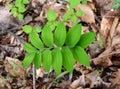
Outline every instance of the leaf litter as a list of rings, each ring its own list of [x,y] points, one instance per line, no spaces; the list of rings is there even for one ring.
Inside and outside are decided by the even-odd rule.
[[[119,17],[120,7],[116,10],[111,10],[111,6],[113,2],[113,0],[89,0],[87,4],[85,5],[81,5],[81,4],[75,9],[84,11],[84,15],[82,17],[78,18],[78,22],[83,24],[84,29],[82,33],[93,31],[97,34],[95,42],[94,42],[85,50],[89,53],[88,54],[91,59],[91,67],[85,67],[76,62],[75,61],[74,67],[73,75],[67,74],[61,77],[58,81],[54,81],[56,75],[52,70],[52,68],[49,74],[45,72],[43,68],[38,69],[36,73],[36,89],[46,89],[44,88],[51,89],[119,89],[120,87],[120,83],[119,85],[120,79],[120,68],[119,70],[120,64],[120,29],[119,31],[120,27]],[[57,14],[58,18],[56,18],[60,21],[63,16],[66,12],[67,7],[67,3],[63,0],[31,0],[31,3],[27,6],[28,10],[25,14],[25,21],[21,22],[17,21],[16,18],[12,17],[9,11],[9,8],[5,6],[5,2],[9,2],[12,0],[0,0],[0,2],[2,5],[0,8],[0,88],[3,89],[3,88],[12,89],[16,87],[17,89],[21,89],[23,88],[28,89],[32,89],[33,84],[32,75],[32,71],[31,67],[28,68],[23,70],[22,64],[21,63],[25,54],[23,50],[23,44],[20,40],[19,38],[21,38],[26,41],[28,41],[28,37],[23,33],[19,27],[21,24],[29,24],[33,26],[42,26],[46,23],[46,19],[45,15],[48,10],[54,10]],[[67,27],[71,27],[71,23],[69,20],[66,24]],[[10,30],[8,29],[13,28],[16,27],[16,29],[14,30]],[[6,31],[2,30],[6,28]],[[103,68],[103,70],[100,69]],[[26,71],[27,73],[24,72]],[[69,80],[72,79],[71,81]],[[1,80],[6,80],[4,81]]]

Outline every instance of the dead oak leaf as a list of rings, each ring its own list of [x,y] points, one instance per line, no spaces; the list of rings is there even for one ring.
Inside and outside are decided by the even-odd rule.
[[[108,55],[111,53],[112,49],[111,47],[107,49],[96,58],[93,60],[93,62],[95,65],[99,65],[105,67],[111,66],[112,64],[111,59],[111,55]]]
[[[70,89],[75,89],[81,86],[85,86],[85,75],[83,75],[85,74],[81,75],[78,79],[73,81],[69,88]]]
[[[110,83],[105,82],[101,79],[97,70],[95,71],[94,71],[86,75],[86,79],[87,77],[89,81],[90,80],[92,82],[89,82],[90,86],[90,88],[92,88],[102,85],[106,85],[103,87],[109,87],[110,85]],[[106,89],[108,88],[104,88],[102,89]]]
[[[22,67],[22,62],[21,62],[17,59],[12,58],[10,57],[6,57],[6,58],[4,62],[5,70],[10,73],[11,76],[16,77],[20,77],[21,78],[25,77],[25,72],[23,66]]]
[[[119,71],[113,72],[112,77],[108,80],[111,81],[112,85],[116,87],[115,89],[120,89],[120,69],[117,70]]]
[[[110,32],[112,31],[110,31],[113,24],[114,18],[118,16],[118,11],[110,11],[106,13],[103,17],[101,23],[100,34],[103,36],[104,40],[103,38],[105,46],[107,46],[106,43],[108,39],[108,37],[112,34]]]
[[[78,10],[82,10],[84,12],[83,16],[80,17],[83,22],[89,23],[93,24],[91,23],[95,23],[95,21],[94,14],[92,10],[89,6],[80,4],[76,9],[76,12]]]

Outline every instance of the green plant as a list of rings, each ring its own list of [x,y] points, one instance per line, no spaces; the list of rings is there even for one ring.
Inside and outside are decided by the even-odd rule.
[[[31,44],[27,43],[24,44],[24,48],[28,54],[29,55],[26,55],[23,61],[23,65],[26,67],[30,65],[33,61],[36,68],[39,68],[41,65],[42,64],[47,72],[49,72],[51,66],[52,66],[56,73],[59,74],[61,73],[62,66],[64,66],[67,71],[71,72],[73,71],[74,59],[74,58],[80,63],[86,66],[90,66],[89,60],[88,56],[84,50],[94,39],[95,35],[95,33],[91,32],[89,33],[81,34],[81,31],[82,29],[80,24],[77,24],[71,28],[69,30],[66,34],[66,30],[65,26],[62,22],[58,22],[60,23],[55,30],[55,32],[53,34],[51,30],[49,30],[49,26],[47,27],[45,27],[48,30],[44,32],[45,29],[44,29],[44,26],[41,33],[43,36],[39,37],[39,35],[33,28],[32,30],[29,34],[29,36]],[[54,34],[63,35],[60,39],[57,39],[57,38]],[[60,26],[64,28],[62,28],[58,27]],[[59,30],[58,33],[56,31]],[[55,41],[56,38],[57,40]],[[41,39],[42,37],[42,41]],[[62,32],[59,32],[60,31]],[[42,34],[43,33],[45,34]],[[49,35],[50,34],[52,35]],[[65,34],[67,35],[64,35]]]
[[[112,9],[118,9],[120,5],[120,0],[114,0],[114,2],[112,6]]]
[[[69,16],[69,21],[71,17],[71,16],[75,16],[76,19],[78,15],[79,16],[83,15],[83,12],[79,11],[74,12],[74,7],[80,3],[78,1],[77,3],[70,6],[73,8],[69,8],[68,13],[63,17],[63,21],[59,22],[55,19],[57,19],[57,15],[54,11],[48,10],[46,17],[48,21],[44,26],[45,27],[40,28],[40,35],[35,29],[37,28],[34,28],[28,25],[26,25],[23,27],[23,31],[27,33],[29,35],[29,39],[30,43],[25,43],[24,46],[24,50],[28,53],[25,57],[23,61],[23,62],[24,67],[27,67],[33,62],[36,68],[38,68],[41,66],[43,66],[46,71],[49,72],[50,68],[52,67],[58,75],[61,74],[62,65],[70,74],[73,70],[74,63],[75,59],[81,64],[85,66],[90,66],[89,58],[87,54],[84,49],[94,40],[95,36],[96,36],[94,32],[84,33],[86,34],[81,34],[82,29],[82,25],[77,23],[77,20],[74,24],[73,22],[73,26],[67,30],[65,23],[68,19]],[[73,0],[69,0],[72,2],[73,2]],[[67,14],[68,16],[66,16]]]
[[[11,12],[12,13],[15,18],[16,16],[19,20],[23,20],[23,14],[26,10],[26,9],[25,5],[29,3],[29,0],[15,0],[14,4],[10,4],[12,5]]]

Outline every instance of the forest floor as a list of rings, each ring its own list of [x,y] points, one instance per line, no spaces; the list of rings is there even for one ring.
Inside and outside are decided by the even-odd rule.
[[[33,66],[31,66],[27,68],[23,68],[22,62],[25,55],[24,46],[23,48],[23,43],[29,41],[28,35],[25,34],[22,29],[22,26],[28,24],[34,27],[37,26],[43,26],[46,22],[45,13],[46,15],[47,10],[54,10],[58,15],[58,19],[59,19],[66,13],[67,3],[63,0],[30,0],[30,3],[26,6],[27,10],[24,14],[24,20],[22,21],[17,20],[16,18],[12,16],[10,12],[10,8],[6,5],[7,2],[11,2],[15,0],[0,0],[0,89],[33,89],[33,87],[36,87],[36,89],[120,89],[120,10],[119,8],[115,10],[111,9],[111,8],[113,4],[113,0],[88,0],[87,4],[84,5],[80,4],[77,8],[83,11],[84,13],[83,17],[78,18],[78,22],[82,24],[82,31],[83,33],[93,31],[91,32],[96,32],[96,37],[94,42],[85,49],[89,56],[90,57],[91,65],[90,67],[86,67],[76,62],[74,65],[74,70],[72,74],[67,74],[62,76],[56,81],[55,82],[56,75],[52,69],[49,74],[45,72],[43,67],[40,68],[36,70],[35,77],[33,75]],[[67,22],[65,26],[71,27],[71,22]]]

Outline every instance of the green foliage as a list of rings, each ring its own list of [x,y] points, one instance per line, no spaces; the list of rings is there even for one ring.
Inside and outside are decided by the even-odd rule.
[[[54,35],[54,40],[56,45],[59,46],[63,46],[64,42],[65,44],[66,34],[66,28],[64,23],[62,22],[60,23],[59,24],[56,29]]]
[[[27,55],[25,57],[23,61],[23,65],[24,67],[28,67],[33,61],[34,56],[35,58],[35,53],[33,52],[31,53],[30,53]]]
[[[71,51],[68,47],[63,47],[62,50],[63,61],[63,65],[66,69],[67,71],[72,72],[73,70],[74,60],[73,55]]]
[[[82,4],[87,4],[87,0],[82,0]]]
[[[46,46],[51,47],[53,46],[53,35],[51,30],[49,30],[49,26],[47,24],[43,29],[42,33],[42,37],[41,35],[43,41]]]
[[[56,13],[54,11],[50,10],[49,10],[46,15],[46,16],[49,22],[50,21],[54,21],[57,17]]]
[[[32,31],[29,35],[30,41],[32,45],[38,49],[43,49],[44,47],[44,46],[40,38],[39,37],[39,36],[36,32]]]
[[[85,51],[83,50],[85,49],[79,46],[77,46],[73,48],[72,51],[74,58],[81,64],[85,66],[90,66],[90,63],[89,58]]]
[[[42,57],[43,65],[44,69],[48,72],[49,72],[52,62],[52,55],[50,50],[48,49],[46,49],[43,53]]]
[[[42,61],[41,55],[41,52],[37,52],[35,55],[34,60],[34,64],[36,69],[37,67],[37,70],[40,66]]]
[[[81,16],[85,13],[81,10],[77,10],[79,11],[76,11],[76,16],[80,17]]]
[[[22,28],[24,32],[28,34],[31,33],[32,29],[33,28],[29,25],[24,25]]]
[[[120,0],[114,0],[114,2],[112,6],[112,9],[118,9],[120,6]]]
[[[76,45],[80,38],[81,34],[82,26],[79,24],[78,24],[74,26],[68,31],[66,39],[66,43],[65,41],[66,45],[67,45],[71,47],[74,47]]]
[[[77,45],[82,47],[83,48],[87,48],[85,47],[89,46],[89,43],[90,45],[93,41],[96,35],[96,34],[92,32],[87,32],[89,33],[82,34],[80,39],[78,43],[77,44]],[[88,40],[88,38],[89,38],[89,39]]]
[[[31,44],[27,43],[25,43],[24,46],[24,50],[29,53],[36,52],[37,52],[37,49],[32,46]]]
[[[59,48],[54,48],[56,49],[52,50],[52,64],[53,68],[57,74],[60,74],[61,73],[62,65],[62,54]]]
[[[42,36],[41,34],[42,41],[40,38],[38,33],[32,30],[29,34],[30,41],[32,45],[31,45],[27,43],[24,44],[24,48],[29,54],[34,53],[35,53],[35,55],[31,57],[34,58],[29,60],[32,60],[27,63],[24,63],[28,61],[24,61],[23,65],[26,66],[30,65],[34,59],[35,68],[39,68],[42,64],[43,66],[48,73],[51,67],[52,66],[56,73],[59,74],[61,73],[62,66],[64,66],[64,67],[67,71],[71,72],[73,71],[74,59],[74,58],[81,64],[85,66],[90,66],[89,58],[84,49],[85,48],[93,41],[95,37],[95,33],[91,32],[87,33],[81,35],[82,26],[79,24],[77,24],[71,28],[69,30],[66,34],[66,30],[67,31],[65,26],[62,21],[56,28],[54,33],[47,27],[43,27],[42,31],[41,32]],[[56,39],[55,44],[56,44],[54,47],[54,41],[52,41]],[[24,60],[28,59],[28,56],[26,59],[26,56]],[[54,34],[54,39],[53,37]],[[57,41],[58,38],[58,43]],[[44,46],[46,45],[47,47]],[[60,28],[61,26],[61,30]],[[61,33],[61,37],[60,35]],[[41,56],[42,54],[42,58]],[[63,46],[64,45],[66,46]]]
[[[26,9],[25,5],[29,3],[29,0],[15,0],[14,4],[10,4],[12,5],[11,12],[12,13],[15,18],[16,16],[19,20],[23,20],[23,14],[26,10]]]
[[[80,0],[66,0],[71,4],[69,5],[73,8],[77,7],[80,3]]]
[[[27,55],[26,55],[23,61],[23,65],[26,67],[30,65],[33,62],[35,66],[37,69],[41,66],[43,66],[46,71],[49,72],[51,67],[52,68],[53,68],[57,75],[60,75],[61,73],[62,66],[64,67],[66,71],[70,73],[73,72],[74,61],[76,60],[77,61],[81,64],[85,66],[90,66],[90,63],[89,58],[87,54],[84,49],[92,42],[93,42],[96,35],[94,34],[96,33],[91,32],[83,34],[81,34],[82,29],[82,25],[77,23],[77,19],[78,17],[83,15],[83,11],[80,10],[76,11],[73,9],[80,4],[80,0],[74,0],[76,1],[70,0],[69,1],[70,5],[71,5],[67,12],[64,16],[62,21],[60,22],[57,21],[57,16],[55,12],[50,10],[49,9],[46,15],[47,21],[47,23],[42,28],[40,27],[34,27],[34,28],[28,25],[26,25],[23,27],[23,31],[27,34],[29,34],[29,39],[30,43],[25,43],[24,46],[24,50],[29,54]],[[65,22],[69,20],[71,20],[73,24],[72,23],[72,27],[66,29]]]

